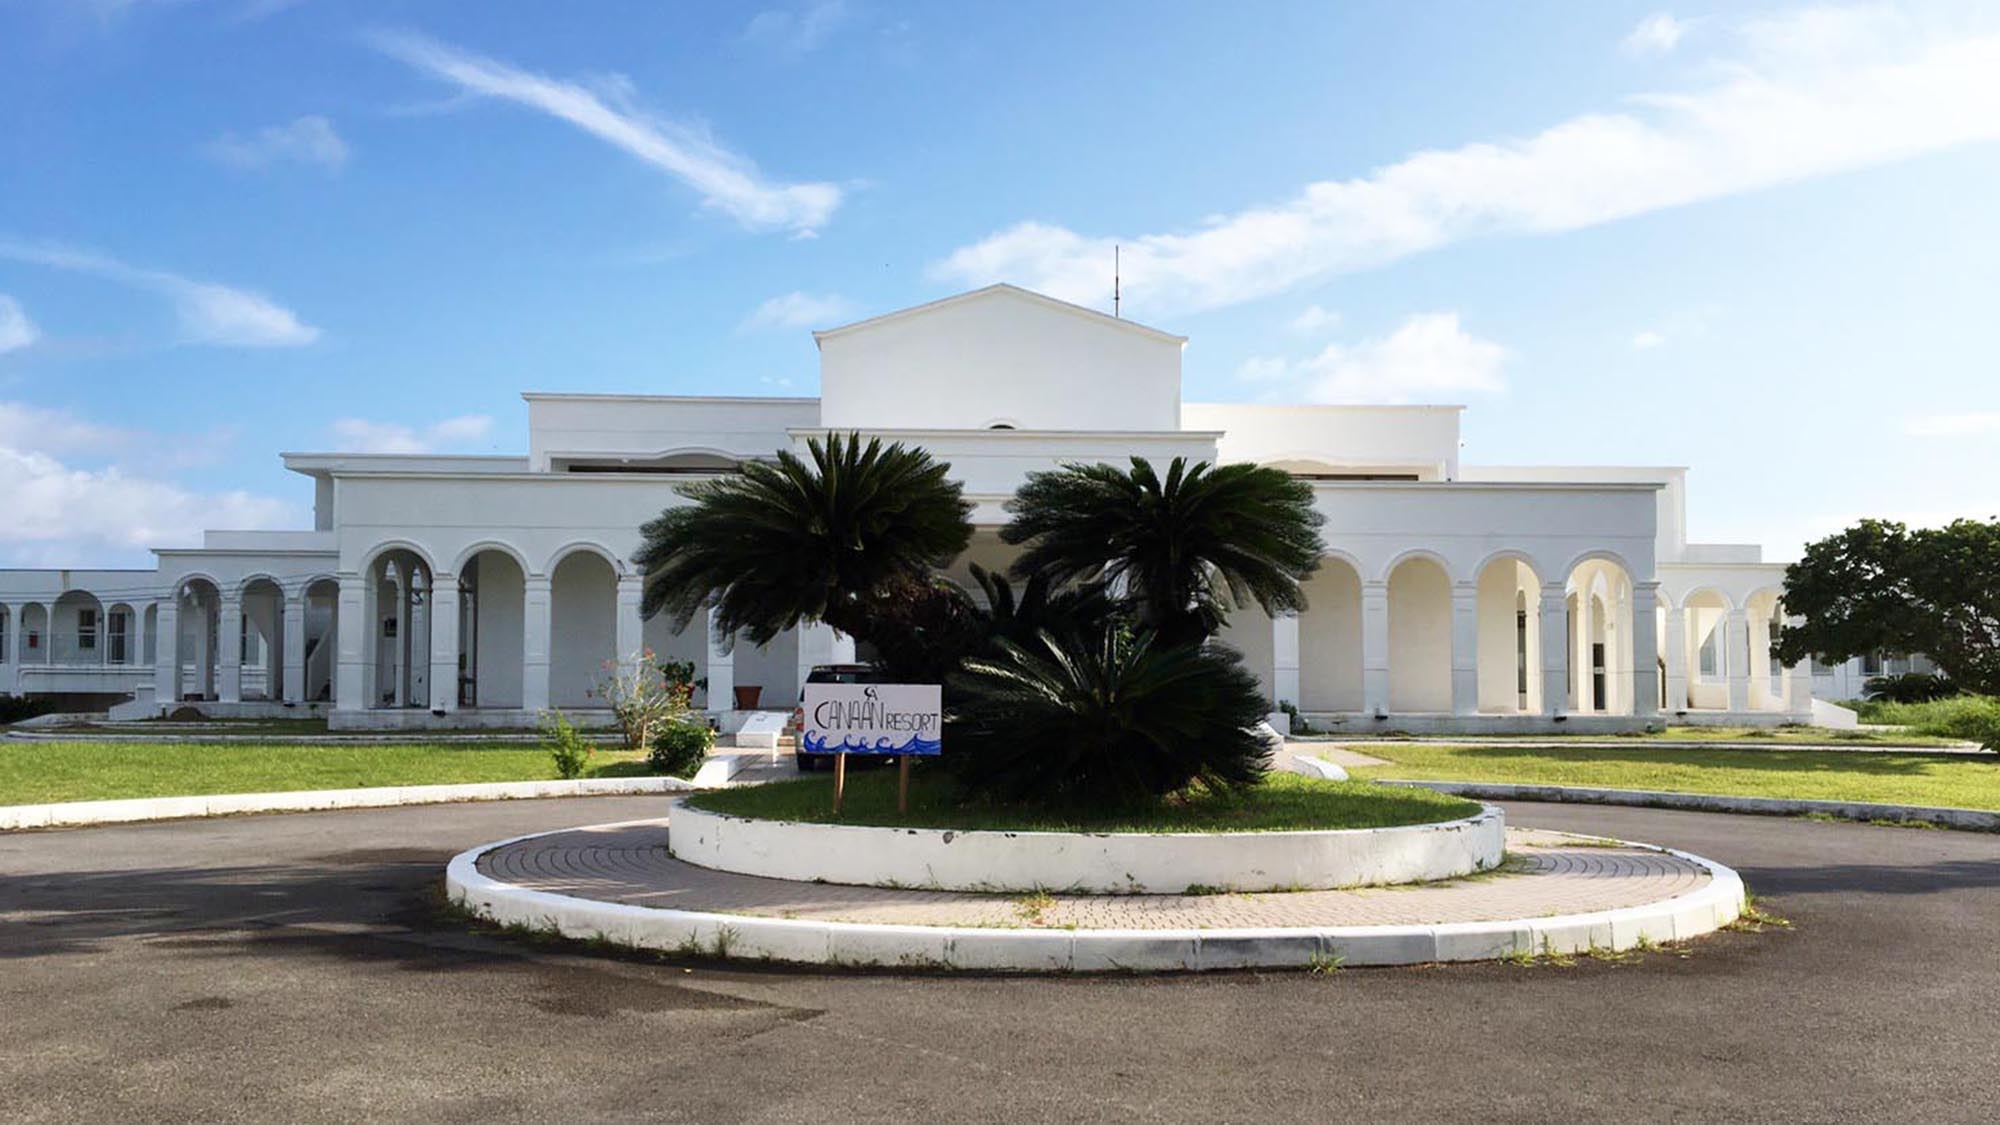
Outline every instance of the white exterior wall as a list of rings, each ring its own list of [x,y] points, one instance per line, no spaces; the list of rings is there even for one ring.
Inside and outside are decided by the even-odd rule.
[[[711,454],[736,459],[767,457],[785,444],[788,429],[818,427],[820,411],[817,400],[792,398],[667,398],[644,396],[522,395],[529,407],[530,447],[527,469],[546,473],[553,463],[567,459],[657,459],[679,454]]]
[[[1221,460],[1283,465],[1296,471],[1393,474],[1414,473],[1422,480],[1450,480],[1459,478],[1460,406],[1326,406],[1187,403],[1182,407],[1182,423],[1187,429],[1220,431],[1218,449]]]
[[[1023,430],[1170,431],[1180,429],[1181,352],[1184,339],[1003,285],[815,335],[821,356],[821,425],[832,429],[981,430],[1000,424]]]

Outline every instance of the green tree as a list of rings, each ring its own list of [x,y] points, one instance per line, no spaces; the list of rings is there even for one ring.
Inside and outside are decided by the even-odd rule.
[[[2000,694],[2000,521],[1958,520],[1943,528],[1913,530],[1893,521],[1865,520],[1840,533],[1809,545],[1801,560],[1787,568],[1783,601],[1786,613],[1804,619],[1802,624],[1782,628],[1775,652],[1788,665],[1815,656],[1832,663],[1875,651],[1925,653],[1961,688],[1983,694]]]
[[[1006,506],[1014,520],[1000,532],[1004,541],[1026,547],[1012,570],[1019,577],[1039,576],[1052,588],[1079,581],[1101,583],[1128,598],[1139,621],[1168,646],[1199,642],[1224,625],[1230,611],[1255,603],[1272,615],[1305,608],[1301,584],[1317,568],[1323,548],[1310,488],[1277,470],[1247,464],[1211,465],[1175,457],[1163,478],[1147,460],[1134,457],[1128,470],[1106,464],[1074,465],[1032,474]]]
[[[962,552],[971,538],[970,503],[947,474],[949,466],[919,449],[836,432],[807,442],[807,458],[782,450],[774,463],[748,461],[739,473],[689,484],[679,490],[692,504],[670,508],[642,528],[643,545],[634,560],[647,574],[642,614],[668,613],[677,631],[712,604],[718,630],[763,644],[802,622],[821,621],[884,652],[886,662],[924,661],[924,629],[947,633],[960,628],[970,613],[964,594],[938,577],[938,570]]]

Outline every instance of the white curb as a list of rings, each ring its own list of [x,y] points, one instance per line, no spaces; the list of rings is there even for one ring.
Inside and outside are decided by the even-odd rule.
[[[681,793],[700,788],[690,781],[667,777],[633,777],[366,788],[91,801],[0,807],[0,831],[207,817],[253,813],[315,811],[557,797]]]
[[[1449,924],[1292,928],[1066,931],[831,922],[636,906],[532,890],[493,879],[477,870],[478,857],[511,844],[576,828],[513,837],[464,851],[450,860],[446,875],[447,896],[485,920],[647,950],[805,964],[1028,972],[1185,971],[1256,968],[1308,968],[1323,964],[1377,966],[1494,959],[1516,954],[1561,955],[1622,950],[1701,936],[1734,922],[1745,906],[1745,887],[1734,870],[1691,854],[1645,844],[1619,843],[1679,857],[1709,871],[1711,881],[1695,891],[1640,906],[1561,916]],[[655,820],[591,826],[608,829]]]
[[[1763,798],[1645,790],[1449,781],[1377,779],[1380,784],[1422,788],[1474,799],[1581,803],[1776,816],[1825,815],[1845,820],[1866,821],[1880,820],[1928,824],[1973,831],[2000,832],[2000,813],[1974,809],[1822,800]]]

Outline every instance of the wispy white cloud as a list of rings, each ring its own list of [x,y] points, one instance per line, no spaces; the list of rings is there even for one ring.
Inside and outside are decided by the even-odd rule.
[[[769,181],[748,158],[724,148],[703,131],[651,115],[635,105],[630,84],[622,76],[596,82],[592,87],[542,76],[414,34],[385,32],[376,35],[373,42],[385,53],[464,92],[514,102],[560,119],[662,170],[694,189],[708,206],[725,213],[749,229],[786,229],[799,236],[811,236],[824,226],[842,201],[842,189],[831,183],[784,183]]]
[[[769,50],[783,58],[795,59],[818,49],[843,25],[850,21],[851,12],[845,0],[818,0],[795,8],[777,8],[760,11],[749,20],[742,34],[743,41]]]
[[[7,497],[7,518],[0,521],[0,559],[15,565],[84,565],[139,561],[149,546],[192,546],[206,527],[257,529],[294,525],[299,516],[288,503],[240,490],[205,492],[189,489],[164,476],[180,458],[156,456],[157,451],[183,444],[173,435],[100,424],[65,411],[0,400],[0,494]],[[134,468],[134,458],[156,461],[154,468]]]
[[[1800,12],[1737,27],[1733,57],[1713,59],[1698,87],[1640,97],[1621,110],[1580,114],[1535,134],[1418,153],[1358,177],[1310,184],[1288,200],[1221,215],[1194,229],[1133,235],[1089,235],[1049,222],[1027,220],[949,253],[930,268],[933,278],[967,286],[1007,280],[1081,303],[1102,300],[1104,267],[1121,244],[1127,308],[1143,315],[1213,308],[1267,296],[1334,275],[1367,269],[1470,238],[1498,234],[1547,234],[2000,138],[2000,33],[1956,31],[1905,13],[1872,11],[1841,19]]]
[[[1638,55],[1664,55],[1674,51],[1691,26],[1666,12],[1658,12],[1645,17],[1625,38],[1622,45],[1627,52]]]
[[[829,327],[853,315],[854,307],[850,301],[837,295],[794,291],[764,301],[737,325],[738,333],[785,329],[808,329]]]
[[[445,419],[423,428],[351,417],[336,420],[329,426],[339,450],[349,452],[396,454],[421,454],[463,449],[485,440],[491,432],[494,419],[485,415],[467,415]]]
[[[1290,321],[1288,326],[1292,331],[1302,334],[1311,334],[1325,330],[1338,329],[1343,319],[1337,311],[1330,311],[1315,304],[1309,306]]]
[[[221,346],[256,347],[296,347],[314,342],[320,330],[302,322],[293,311],[254,291],[185,277],[165,271],[140,268],[103,255],[53,244],[17,242],[0,238],[0,259],[8,259],[101,278],[161,293],[173,303],[185,342]]]
[[[266,127],[246,136],[228,132],[204,145],[204,151],[212,158],[228,166],[248,170],[262,169],[281,162],[312,164],[336,170],[343,166],[350,154],[350,149],[329,120],[322,116],[311,115],[300,117],[285,125]]]
[[[1667,337],[1659,331],[1648,329],[1636,333],[1631,340],[1631,347],[1636,351],[1652,350],[1663,346],[1667,341]]]
[[[35,343],[40,337],[40,331],[16,299],[6,294],[0,294],[0,354],[23,349]]]
[[[2000,434],[2000,411],[1969,411],[1946,414],[1933,414],[1914,416],[1905,419],[1902,428],[1905,435],[1917,437],[1962,437]]]
[[[1240,365],[1237,376],[1247,381],[1288,386],[1294,394],[1312,401],[1396,403],[1475,393],[1495,393],[1505,390],[1503,369],[1510,356],[1506,348],[1465,331],[1455,311],[1409,315],[1391,334],[1350,346],[1331,344],[1312,356],[1296,360],[1279,357],[1254,357]]]

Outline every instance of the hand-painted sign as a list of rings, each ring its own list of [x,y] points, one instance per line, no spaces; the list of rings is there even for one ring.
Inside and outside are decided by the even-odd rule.
[[[941,690],[940,685],[808,683],[805,692],[801,748],[807,752],[882,755],[937,755],[941,753]]]

